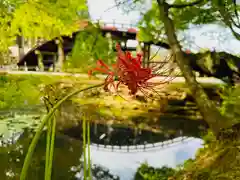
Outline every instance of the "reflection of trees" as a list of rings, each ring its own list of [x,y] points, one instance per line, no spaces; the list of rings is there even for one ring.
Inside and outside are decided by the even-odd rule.
[[[52,179],[76,180],[75,174],[80,171],[80,162],[79,160],[82,154],[82,147],[80,141],[74,140],[62,135],[58,135],[56,138],[55,145],[53,166],[53,170]],[[25,131],[14,145],[10,145],[7,147],[0,147],[0,156],[1,160],[0,167],[0,175],[1,179],[19,179],[19,177],[24,160],[32,135],[29,131]],[[34,153],[30,168],[28,172],[28,176],[27,176],[29,180],[44,180],[45,160],[46,139],[45,134],[43,134],[38,144]]]
[[[54,180],[75,180],[79,179],[75,176],[82,171],[83,164],[80,160],[82,153],[82,144],[80,140],[73,139],[66,136],[58,133],[56,137],[55,144],[54,156],[52,178]],[[0,157],[1,161],[0,166],[0,174],[1,180],[15,180],[19,178],[24,160],[26,154],[31,140],[33,135],[29,130],[25,130],[20,136],[16,143],[2,147],[0,147]],[[44,180],[45,162],[46,136],[45,132],[41,137],[34,153],[30,168],[28,172],[28,180]],[[108,169],[106,169],[98,165],[94,165],[92,168],[92,173],[94,178],[98,180],[102,180],[106,179],[113,180],[119,180],[119,177],[110,174]]]
[[[118,176],[110,174],[109,170],[99,165],[93,165],[92,170],[92,174],[94,178],[95,176],[96,180],[104,180],[108,179],[109,180],[119,180],[120,178]]]
[[[187,101],[181,100],[170,101],[165,113],[158,115],[150,116],[149,112],[140,114],[137,114],[129,119],[129,123],[122,121],[118,121],[117,117],[107,116],[102,116],[98,114],[96,108],[93,104],[89,105],[89,104],[79,107],[75,104],[71,103],[65,106],[62,111],[62,125],[65,121],[65,124],[63,129],[63,133],[75,138],[80,139],[82,138],[81,125],[81,116],[80,118],[81,111],[90,114],[89,116],[93,122],[91,124],[91,141],[96,144],[108,145],[125,146],[137,145],[150,144],[164,141],[182,136],[195,137],[199,138],[201,134],[202,130],[207,128],[207,124],[203,121],[201,121],[196,105]],[[107,135],[102,138],[100,138],[103,134]],[[76,122],[71,124],[70,122]]]
[[[173,168],[171,168],[164,166],[160,168],[155,168],[150,166],[146,163],[143,163],[137,170],[137,171],[135,175],[134,180],[164,180],[168,180],[169,178],[170,177],[174,175],[175,171]]]

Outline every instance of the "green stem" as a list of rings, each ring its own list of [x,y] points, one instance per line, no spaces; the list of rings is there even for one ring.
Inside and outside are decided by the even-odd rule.
[[[45,159],[46,157],[45,162],[45,180],[48,180],[47,176],[48,172],[48,168],[50,160],[49,162],[49,158],[50,156],[49,152],[51,144],[51,138],[52,124],[52,120],[53,119],[49,120],[47,130],[47,139],[46,152]]]
[[[88,87],[83,89],[77,90],[67,95],[57,102],[54,106],[49,112],[43,119],[40,125],[37,130],[35,135],[30,145],[26,156],[24,162],[22,170],[20,177],[20,180],[26,180],[27,173],[30,163],[31,159],[37,143],[41,135],[43,129],[45,125],[48,121],[52,117],[54,113],[64,101],[68,100],[68,99],[77,94],[84,91],[99,87],[105,84],[103,83],[101,84],[100,84]]]
[[[55,140],[56,124],[56,119],[55,114],[52,120],[52,127],[51,132],[52,130],[51,137],[51,142],[49,156],[49,161],[48,165],[47,178],[48,176],[47,180],[51,180],[52,168],[53,158],[54,148]]]
[[[88,143],[87,141],[88,149],[88,178],[91,180],[92,179],[91,176],[91,164],[90,149],[90,122],[88,119],[87,124],[87,139]]]
[[[87,169],[86,154],[86,119],[84,114],[83,117],[82,127],[83,131],[83,146],[84,160],[84,180],[87,180],[87,171],[86,173]]]

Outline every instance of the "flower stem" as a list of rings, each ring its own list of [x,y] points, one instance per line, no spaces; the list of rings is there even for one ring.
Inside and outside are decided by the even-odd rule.
[[[43,119],[37,130],[35,135],[30,145],[26,156],[24,162],[20,177],[20,180],[26,180],[27,173],[30,163],[31,159],[37,143],[40,137],[44,127],[46,124],[52,117],[54,113],[59,107],[61,104],[73,96],[81,92],[85,91],[102,86],[105,83],[101,83],[103,84],[100,84],[92,86],[78,90],[74,91],[71,93],[70,93],[57,102],[54,106],[49,112]]]
[[[89,180],[91,180],[92,179],[91,174],[91,163],[90,148],[90,120],[88,120],[87,123],[87,138],[88,152],[88,176]]]
[[[51,138],[49,150],[49,161],[47,170],[46,174],[47,172],[47,179],[45,180],[51,180],[52,168],[53,157],[54,149],[55,138],[56,124],[56,116],[54,115],[51,121],[52,121],[51,126],[52,124],[51,131],[51,135],[50,139]]]
[[[86,152],[86,118],[84,114],[83,117],[82,127],[83,131],[83,146],[84,160],[84,180],[87,180],[87,167]]]
[[[48,180],[47,174],[48,176],[48,170],[49,162],[50,162],[49,160],[50,156],[49,151],[50,153],[51,139],[52,123],[52,117],[49,121],[47,127],[48,125],[47,130],[47,143],[46,148],[45,163],[45,180]]]

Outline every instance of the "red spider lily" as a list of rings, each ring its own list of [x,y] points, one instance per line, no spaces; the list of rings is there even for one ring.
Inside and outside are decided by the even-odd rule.
[[[123,53],[119,45],[118,43],[116,47],[118,53],[117,66],[117,71],[118,81],[117,88],[119,84],[123,84],[127,86],[130,91],[131,92],[129,93],[133,95],[137,93],[138,89],[142,91],[143,93],[143,88],[145,88],[149,86],[150,84],[151,83],[147,82],[150,78],[157,76],[152,74],[152,70],[149,68],[143,68],[142,65],[142,55],[138,54],[136,58],[132,57],[131,53],[129,52]]]
[[[100,60],[97,61],[97,67],[93,69],[89,72],[91,76],[92,71],[98,71],[104,73],[108,75],[106,79],[105,80],[105,84],[104,89],[108,91],[108,85],[112,85],[117,91],[120,84],[123,84],[128,87],[129,90],[131,95],[135,95],[138,91],[139,90],[145,95],[147,95],[145,89],[152,89],[156,84],[147,81],[158,75],[154,75],[151,68],[143,68],[142,65],[142,54],[137,54],[136,58],[131,56],[133,55],[129,52],[124,53],[121,49],[120,45],[118,44],[116,45],[117,53],[117,60],[116,64],[112,65],[113,69],[111,71],[110,67]],[[118,83],[114,86],[114,80],[117,79]],[[164,83],[159,83],[162,84]]]
[[[108,65],[105,64],[102,60],[98,60],[97,63],[97,67],[92,69],[93,70],[89,70],[88,73],[89,76],[92,76],[92,72],[94,71],[98,71],[104,73],[108,75],[105,80],[104,89],[106,91],[108,90],[108,86],[111,85],[114,87],[115,87],[114,84],[115,75],[114,71],[111,70]]]
[[[188,48],[187,50],[185,50],[186,55],[187,54],[191,54],[191,52]]]

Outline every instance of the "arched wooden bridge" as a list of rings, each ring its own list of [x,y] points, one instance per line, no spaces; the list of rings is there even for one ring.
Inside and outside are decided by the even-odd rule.
[[[52,39],[54,40],[47,41],[38,46],[35,47],[29,51],[26,55],[22,57],[18,63],[18,66],[21,67],[25,65],[27,66],[29,70],[35,70],[35,69],[38,65],[38,55],[35,53],[39,52],[42,54],[43,58],[42,60],[46,70],[52,65],[54,65],[58,58],[58,48],[57,39]],[[121,42],[121,44],[125,44],[122,47],[123,50],[134,51],[137,49],[135,48],[129,47],[128,48],[126,44],[128,40],[137,40],[137,36],[138,30],[139,29],[131,27],[131,25],[124,24],[120,24],[114,22],[110,23],[103,23],[105,24],[97,23],[100,24],[100,31],[103,36],[105,36],[109,33],[111,34],[111,38],[116,41]],[[88,27],[89,23],[87,20],[84,24],[82,21],[80,26],[82,30],[80,30],[77,32],[73,33],[72,37],[66,36],[62,36],[63,42],[63,49],[65,57],[68,53],[70,53],[74,45],[74,41],[76,37],[76,36],[79,32],[84,31],[84,29]],[[155,43],[151,41],[149,42],[138,42],[142,44],[142,49],[144,56],[144,63],[146,64],[149,59],[150,55],[150,45],[153,44],[166,49],[170,49],[169,45],[167,43],[163,42],[161,42]],[[114,25],[109,25],[109,24],[113,24]]]

